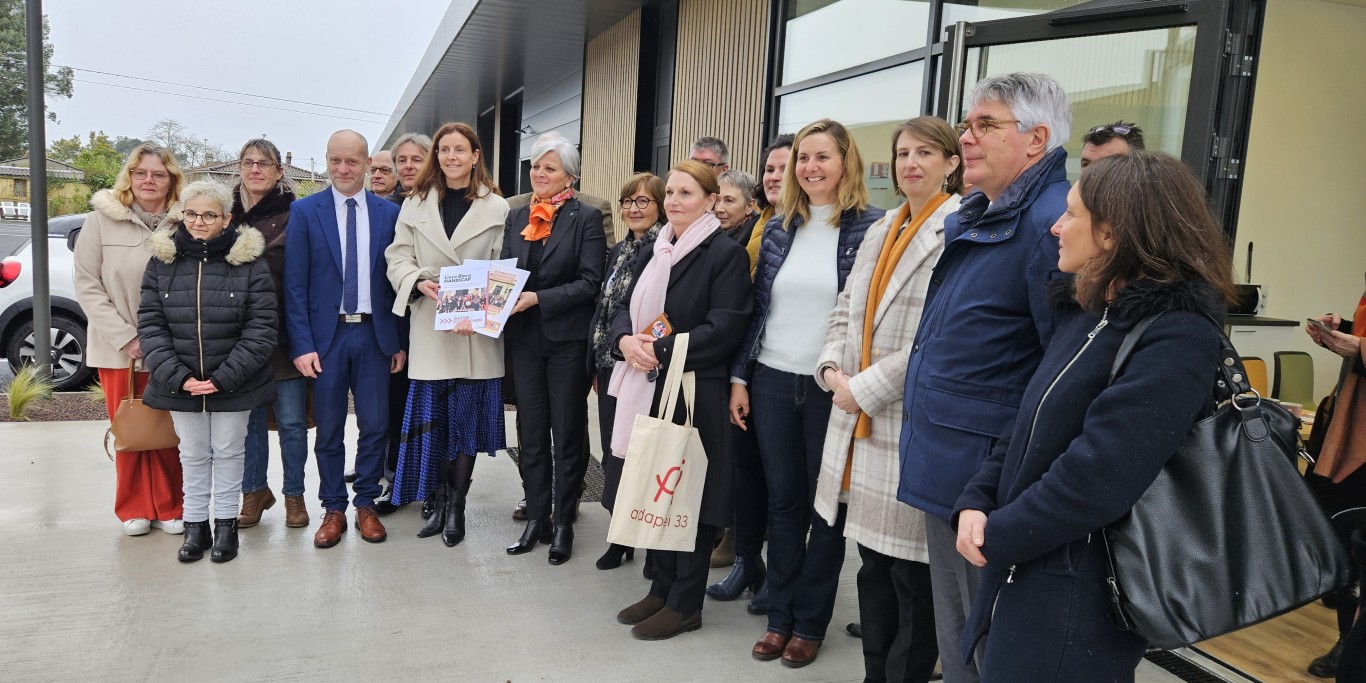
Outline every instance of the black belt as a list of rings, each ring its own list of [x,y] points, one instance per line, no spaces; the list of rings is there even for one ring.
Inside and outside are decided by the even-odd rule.
[[[371,314],[367,313],[360,313],[346,314],[339,314],[339,321],[342,323],[357,324],[367,322],[371,320]]]

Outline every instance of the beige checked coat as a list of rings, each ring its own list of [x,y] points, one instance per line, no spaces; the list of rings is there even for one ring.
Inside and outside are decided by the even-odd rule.
[[[960,197],[952,196],[922,225],[896,266],[885,296],[876,308],[871,349],[873,363],[864,372],[858,372],[863,341],[863,325],[870,285],[878,258],[897,210],[890,211],[867,231],[844,290],[830,316],[824,345],[815,374],[821,388],[829,390],[821,376],[825,368],[838,368],[851,377],[849,387],[856,401],[872,418],[872,436],[867,439],[852,439],[857,417],[833,406],[825,443],[815,499],[815,511],[832,524],[836,518],[845,465],[853,441],[853,462],[844,536],[885,555],[912,561],[928,562],[924,513],[896,500],[900,469],[898,446],[902,420],[904,381],[911,347],[920,320],[933,269],[943,248],[944,220],[959,208]]]

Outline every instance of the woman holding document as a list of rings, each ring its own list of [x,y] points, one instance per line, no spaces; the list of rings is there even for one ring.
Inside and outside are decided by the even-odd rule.
[[[435,324],[441,269],[471,260],[495,260],[501,252],[508,205],[487,172],[477,134],[464,123],[446,123],[434,135],[433,154],[426,159],[399,214],[394,242],[385,250],[388,277],[397,294],[394,313],[412,315],[409,373],[411,381],[402,428],[402,442],[391,502],[397,506],[435,493],[439,504],[417,535],[424,538],[440,533],[446,546],[456,546],[465,536],[464,509],[477,452],[492,454],[505,446],[501,383],[504,372],[504,348],[500,338],[477,334],[467,320],[448,331],[436,331]]]

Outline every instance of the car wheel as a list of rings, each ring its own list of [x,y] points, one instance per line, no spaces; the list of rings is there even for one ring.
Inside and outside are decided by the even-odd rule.
[[[94,372],[85,365],[86,349],[86,331],[84,325],[68,317],[53,316],[51,337],[53,382],[57,391],[77,391],[85,388]],[[6,354],[11,370],[17,373],[23,365],[32,363],[34,356],[34,323],[30,320],[20,324],[6,346]]]

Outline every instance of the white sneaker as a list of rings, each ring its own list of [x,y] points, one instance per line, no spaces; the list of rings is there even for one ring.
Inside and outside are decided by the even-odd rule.
[[[148,519],[138,518],[126,520],[123,524],[125,534],[131,536],[138,536],[148,534],[151,528],[151,524]]]
[[[168,521],[163,521],[155,520],[150,522],[151,528],[157,528],[162,530],[166,533],[172,535],[181,535],[184,531],[184,524],[182,519],[175,519]]]

